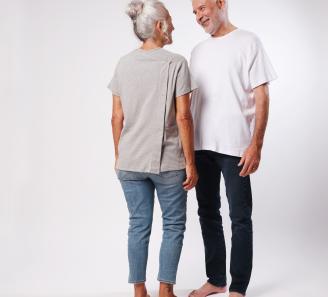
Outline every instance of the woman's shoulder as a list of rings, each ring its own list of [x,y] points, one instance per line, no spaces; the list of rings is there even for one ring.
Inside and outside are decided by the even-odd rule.
[[[153,51],[146,52],[139,49],[136,49],[120,57],[118,63],[117,62],[117,67],[121,69],[127,69],[125,68],[131,69],[131,66],[137,61],[163,61],[172,63],[176,65],[177,66],[179,66],[183,64],[188,64],[186,58],[182,55],[166,50],[162,48],[160,48]]]
[[[163,52],[171,62],[180,64],[181,63],[187,63],[187,61],[185,57],[183,55],[172,52],[165,49],[163,49]]]
[[[134,59],[138,51],[139,50],[135,49],[123,55],[119,58],[119,63],[129,61],[132,59]]]
[[[116,66],[117,71],[122,72],[127,71],[127,69],[131,69],[131,67],[136,59],[136,54],[137,50],[133,50],[121,56],[118,60]]]

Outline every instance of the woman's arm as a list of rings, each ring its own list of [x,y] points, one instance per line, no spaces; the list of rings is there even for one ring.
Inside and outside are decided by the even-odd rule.
[[[124,116],[120,97],[113,94],[112,118],[111,119],[113,137],[115,153],[115,169],[116,167],[116,163],[118,156],[118,146],[121,134],[123,127]]]
[[[187,176],[186,180],[183,184],[185,190],[189,190],[195,186],[198,180],[198,176],[195,164],[194,145],[194,133],[192,115],[191,116],[190,105],[189,94],[185,94],[176,98],[176,119],[179,131],[181,141],[186,162],[186,172]]]

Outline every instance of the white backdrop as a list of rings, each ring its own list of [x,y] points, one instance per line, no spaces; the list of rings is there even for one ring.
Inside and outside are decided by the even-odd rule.
[[[113,147],[110,124],[111,106],[111,94],[106,88],[119,58],[139,45],[132,32],[130,20],[124,13],[126,1],[102,0],[0,0],[0,278],[0,296],[119,296],[115,292],[129,292],[126,250],[128,215],[124,199],[113,169]],[[260,170],[253,177],[254,215],[254,269],[248,296],[325,296],[326,270],[328,263],[327,198],[327,98],[328,6],[325,0],[297,1],[230,0],[230,16],[233,23],[239,27],[253,31],[261,38],[279,76],[278,80],[272,83],[270,117]],[[183,252],[179,268],[177,288],[187,290],[199,286],[205,279],[204,259],[194,191],[190,191],[188,200],[188,221]],[[182,54],[188,59],[193,46],[207,37],[194,21],[190,0],[164,0],[171,13],[175,27],[174,44],[166,49]],[[161,220],[157,203],[149,256],[148,283],[153,290],[157,285],[158,253],[161,235]],[[230,234],[226,198],[222,195],[224,219],[228,248]]]

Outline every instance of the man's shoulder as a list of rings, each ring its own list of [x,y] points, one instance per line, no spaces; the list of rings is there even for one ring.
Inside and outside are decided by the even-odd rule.
[[[243,29],[238,28],[233,32],[233,39],[235,43],[239,43],[242,45],[256,44],[261,41],[260,40],[256,34],[250,31]],[[215,41],[215,38],[210,37],[204,40],[203,40],[196,44],[192,50],[191,55],[192,55],[203,49],[206,49],[212,45],[217,44],[212,42]]]
[[[200,49],[210,41],[210,38],[207,38],[197,43],[193,48],[191,52],[191,56],[192,55]]]
[[[252,44],[257,43],[260,41],[258,36],[253,32],[246,30],[238,28],[235,36],[238,41],[242,43],[248,44]]]

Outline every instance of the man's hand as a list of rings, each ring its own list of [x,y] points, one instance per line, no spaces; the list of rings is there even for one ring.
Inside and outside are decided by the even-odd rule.
[[[197,170],[195,165],[186,165],[186,179],[183,183],[184,190],[188,191],[189,190],[193,188],[197,183],[198,181],[198,175]]]
[[[241,172],[239,174],[240,176],[245,177],[255,172],[258,168],[260,163],[261,155],[261,150],[257,145],[253,144],[251,144],[244,153],[238,165],[238,166],[242,166],[243,165]]]

